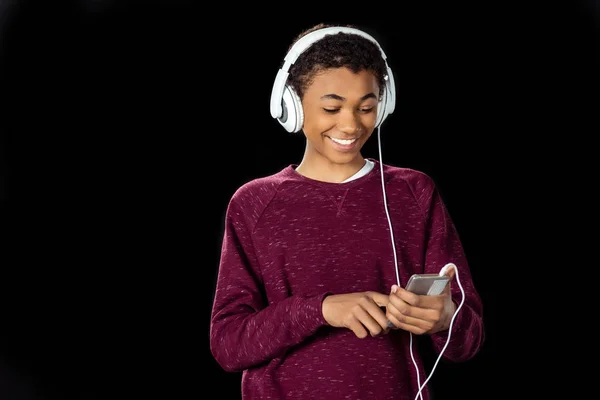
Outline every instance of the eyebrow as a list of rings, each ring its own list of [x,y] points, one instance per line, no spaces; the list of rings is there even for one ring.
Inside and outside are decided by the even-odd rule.
[[[327,94],[322,96],[321,97],[322,100],[328,99],[332,99],[342,101],[343,101],[347,100],[343,97],[336,94]],[[374,93],[371,92],[361,97],[361,101],[371,98],[377,99],[377,98]]]

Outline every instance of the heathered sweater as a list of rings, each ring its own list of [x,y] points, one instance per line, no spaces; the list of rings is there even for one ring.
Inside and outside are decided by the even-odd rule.
[[[224,238],[211,319],[210,342],[212,354],[225,371],[242,371],[242,396],[243,400],[266,399],[358,399],[414,399],[418,391],[417,376],[410,353],[409,332],[396,329],[385,335],[360,339],[349,329],[330,327],[323,318],[321,305],[325,295],[370,291],[388,294],[397,280],[389,227],[383,201],[380,164],[374,159],[375,167],[366,175],[346,183],[328,183],[314,180],[296,173],[294,164],[271,176],[253,180],[239,188],[232,197],[226,213]],[[454,225],[431,178],[419,171],[385,165],[384,170],[386,195],[394,233],[401,287],[413,273],[437,273],[448,262],[456,264],[466,298],[453,324],[450,342],[443,355],[446,360],[462,361],[473,357],[481,347],[484,336],[481,300],[473,284],[466,258]],[[434,348],[438,353],[446,343],[448,330],[431,335]],[[413,340],[413,353],[418,365],[421,385],[427,377]],[[452,283],[453,300],[459,305],[462,296],[458,284]],[[425,400],[429,398],[426,388],[422,393]]]

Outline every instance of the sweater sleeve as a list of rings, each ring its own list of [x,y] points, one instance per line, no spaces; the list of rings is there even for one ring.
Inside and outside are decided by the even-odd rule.
[[[450,333],[450,341],[444,352],[443,358],[453,361],[463,361],[474,357],[481,347],[485,336],[482,313],[483,309],[481,299],[474,285],[466,256],[457,231],[439,192],[430,178],[421,180],[421,186],[417,192],[418,198],[426,218],[427,236],[425,259],[425,273],[439,273],[440,269],[448,263],[454,263],[457,268],[457,273],[451,283],[452,299],[458,307],[462,300],[463,295],[459,285],[459,280],[464,292],[464,303],[456,315],[450,330],[435,333],[431,336],[435,350],[439,353],[445,346]]]
[[[319,327],[326,325],[321,306],[326,293],[305,297],[294,295],[270,305],[266,298],[257,256],[252,243],[251,230],[252,218],[259,214],[255,203],[259,200],[255,198],[238,202],[233,198],[226,212],[224,234],[211,316],[210,333],[210,345],[212,354],[223,369],[232,372],[241,371],[266,362],[281,355],[289,348],[298,344],[316,332]]]

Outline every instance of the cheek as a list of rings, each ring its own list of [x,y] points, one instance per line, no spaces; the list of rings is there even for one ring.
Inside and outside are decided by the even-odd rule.
[[[377,119],[377,115],[376,111],[374,111],[367,114],[363,115],[362,115],[360,120],[362,125],[368,129],[372,129],[373,128],[375,124]]]
[[[336,124],[336,120],[335,115],[330,115],[323,113],[315,112],[310,110],[306,110],[304,114],[304,127],[305,131],[317,134],[327,131],[333,128]]]

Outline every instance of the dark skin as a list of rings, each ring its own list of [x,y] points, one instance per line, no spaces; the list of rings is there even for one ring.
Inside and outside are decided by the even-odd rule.
[[[417,295],[395,285],[392,287],[392,291],[389,296],[389,301],[386,307],[386,317],[393,324],[395,329],[402,329],[417,335],[431,334],[449,329],[451,319],[456,309],[456,305],[453,301],[451,295],[451,287],[450,282],[441,294],[436,296],[428,295]],[[450,276],[452,281],[456,271],[451,267],[446,275]]]
[[[341,182],[359,171],[365,162],[360,150],[374,131],[378,106],[379,88],[376,77],[368,71],[353,72],[345,68],[325,70],[318,74],[306,90],[302,99],[304,114],[303,131],[307,140],[303,159],[296,171],[310,178],[328,182]],[[456,307],[450,296],[450,284],[440,296],[427,296],[417,295],[394,285],[389,294],[370,291],[364,292],[331,295],[325,298],[322,304],[322,313],[329,326],[351,329],[358,338],[386,334],[392,329],[402,329],[417,335],[430,334],[448,329],[451,319]],[[451,269],[446,273],[453,278],[455,271]]]
[[[417,335],[431,334],[449,329],[452,316],[456,310],[456,306],[451,297],[450,291],[451,287],[449,282],[442,294],[435,296],[414,294],[398,286],[394,285],[389,295],[376,292],[364,292],[333,295],[326,297],[322,305],[323,316],[330,326],[351,329],[357,337],[362,339],[368,336],[377,336],[388,333],[390,328],[388,321],[393,325],[391,329],[402,329]],[[454,268],[445,273],[453,279],[455,273]]]
[[[303,158],[296,171],[301,174],[314,179],[329,182],[341,182],[354,174],[364,165],[365,161],[360,151],[373,132],[376,121],[379,89],[374,75],[364,70],[356,74],[345,68],[327,70],[317,74],[313,82],[305,91],[302,101],[304,116],[303,132],[306,137],[306,146]],[[335,140],[347,143],[352,140],[350,148],[342,149]]]

